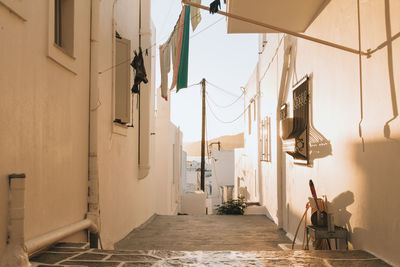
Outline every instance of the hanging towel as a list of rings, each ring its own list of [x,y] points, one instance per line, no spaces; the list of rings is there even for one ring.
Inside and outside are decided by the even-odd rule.
[[[185,20],[185,12],[186,8],[184,7],[181,12],[178,24],[177,25],[177,37],[176,48],[175,61],[173,71],[173,78],[172,83],[170,89],[171,90],[177,85],[177,81],[179,69],[181,53],[184,28]]]
[[[161,96],[166,100],[168,100],[168,73],[170,72],[170,68],[171,60],[170,53],[171,51],[169,42],[165,43],[159,47],[160,51],[160,60],[161,80],[161,87],[160,85],[161,91]]]
[[[196,7],[191,7],[191,18],[192,30],[195,31],[195,30],[200,22],[201,22],[202,17],[201,16],[200,9]],[[201,0],[192,0],[190,1],[197,4],[201,4]]]
[[[177,93],[180,89],[188,87],[187,86],[188,82],[188,68],[189,52],[189,48],[190,26],[190,17],[191,11],[190,6],[185,6],[185,15],[183,32],[182,41],[181,52],[179,68],[177,80]]]
[[[169,44],[171,48],[172,58],[172,63],[174,67],[175,65],[175,61],[177,49],[177,26],[175,26],[174,30],[171,35],[169,39]]]

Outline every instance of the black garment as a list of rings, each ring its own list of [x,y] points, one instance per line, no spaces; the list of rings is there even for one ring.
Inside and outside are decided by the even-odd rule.
[[[220,7],[221,9],[221,5],[220,0],[217,0],[213,1],[210,5],[210,10],[209,10],[211,14],[217,13],[219,9]]]
[[[132,93],[139,93],[139,86],[141,82],[143,82],[147,85],[148,81],[143,59],[142,52],[141,48],[139,49],[139,53],[138,55],[136,51],[134,51],[135,56],[132,62],[131,61],[131,65],[135,70],[136,72],[134,80],[134,84],[132,88]]]

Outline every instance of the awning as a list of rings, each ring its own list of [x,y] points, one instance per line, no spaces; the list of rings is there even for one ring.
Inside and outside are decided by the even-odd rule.
[[[283,28],[296,32],[304,32],[317,17],[326,6],[330,0],[227,0],[227,12],[246,17],[268,24]],[[228,17],[227,20],[227,33],[273,33],[277,31]]]

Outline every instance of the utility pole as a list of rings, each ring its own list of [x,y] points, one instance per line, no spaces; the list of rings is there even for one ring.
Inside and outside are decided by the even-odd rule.
[[[205,100],[206,94],[206,81],[204,77],[201,82],[202,86],[202,131],[201,150],[201,189],[204,193],[205,189],[205,141],[205,131],[206,111],[206,98]]]

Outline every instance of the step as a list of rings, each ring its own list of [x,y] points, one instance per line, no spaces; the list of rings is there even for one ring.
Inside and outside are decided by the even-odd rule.
[[[244,216],[245,215],[266,215],[267,213],[267,211],[265,207],[263,206],[259,206],[253,205],[255,206],[248,206],[245,210]]]

